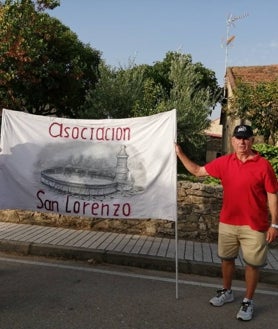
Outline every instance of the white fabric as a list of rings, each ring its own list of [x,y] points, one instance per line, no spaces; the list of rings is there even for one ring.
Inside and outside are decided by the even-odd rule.
[[[47,212],[53,212],[68,215],[104,218],[150,218],[176,220],[176,157],[174,145],[176,138],[176,111],[172,110],[151,116],[125,119],[85,120],[79,120],[40,116],[3,109],[1,136],[0,173],[0,209],[17,209]]]

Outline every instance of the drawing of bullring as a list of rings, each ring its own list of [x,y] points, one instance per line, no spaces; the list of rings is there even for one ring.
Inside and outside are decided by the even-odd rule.
[[[63,158],[57,160],[57,155],[49,165],[44,163],[43,167],[47,169],[40,170],[40,181],[51,189],[60,193],[84,197],[88,199],[99,199],[107,196],[111,197],[119,195],[126,196],[142,193],[143,189],[142,185],[135,184],[135,177],[142,179],[143,167],[138,164],[129,164],[129,157],[126,145],[119,145],[115,152],[115,148],[108,145],[105,148],[100,146],[94,149],[93,155],[89,155],[87,150],[80,144],[78,148],[72,149],[62,149]],[[79,151],[80,156],[74,156],[64,157],[70,152],[75,154]],[[49,158],[43,155],[41,162],[44,162],[43,158]],[[134,175],[131,173],[134,169]],[[51,162],[48,160],[45,162]]]

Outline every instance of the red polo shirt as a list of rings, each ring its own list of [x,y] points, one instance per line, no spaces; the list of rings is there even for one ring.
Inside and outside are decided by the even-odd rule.
[[[223,186],[223,203],[220,215],[220,221],[227,224],[238,225],[248,225],[253,229],[259,231],[265,231],[269,228],[268,216],[267,193],[278,193],[278,185],[274,170],[267,160],[255,152],[256,156],[249,160],[243,163],[237,157],[235,153],[220,157],[205,165],[207,172],[212,176],[220,179]]]

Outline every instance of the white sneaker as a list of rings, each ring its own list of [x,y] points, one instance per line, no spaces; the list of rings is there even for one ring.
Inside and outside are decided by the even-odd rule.
[[[218,307],[223,305],[226,303],[233,302],[234,300],[233,292],[232,290],[222,289],[218,289],[217,291],[217,295],[211,299],[209,301],[211,305],[216,306]]]
[[[252,301],[243,301],[240,308],[239,312],[237,314],[237,319],[240,320],[247,321],[251,320],[253,316],[254,306],[254,305]]]

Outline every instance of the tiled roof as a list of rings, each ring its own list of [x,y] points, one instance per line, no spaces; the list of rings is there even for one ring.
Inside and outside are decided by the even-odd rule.
[[[227,82],[228,80],[230,84],[233,90],[236,85],[236,80],[241,80],[242,82],[254,84],[264,82],[272,82],[276,80],[278,80],[278,64],[273,64],[275,65],[261,66],[250,66],[232,67],[228,67],[227,69],[226,76]]]

